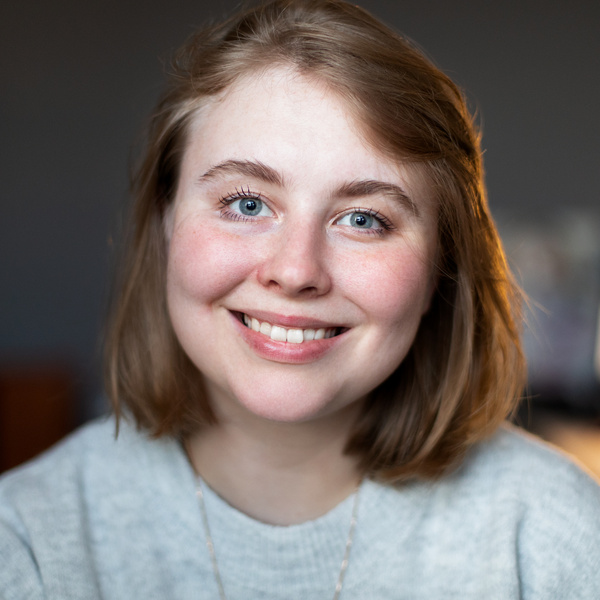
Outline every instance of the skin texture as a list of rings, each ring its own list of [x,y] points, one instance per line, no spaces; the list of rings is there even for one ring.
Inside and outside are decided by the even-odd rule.
[[[376,152],[365,140],[340,99],[322,84],[283,67],[241,79],[227,92],[204,107],[192,124],[176,197],[165,221],[168,250],[168,307],[175,332],[184,350],[205,376],[209,394],[220,424],[189,441],[188,449],[194,465],[223,496],[253,516],[274,522],[288,522],[310,517],[341,500],[357,481],[352,461],[342,453],[347,433],[364,397],[396,368],[408,351],[431,298],[436,247],[435,210],[416,168],[396,165]],[[241,320],[242,313],[288,328],[334,328],[341,336],[298,344],[275,341],[246,327]],[[293,485],[304,477],[312,478],[309,491],[330,478],[316,507],[279,514],[273,505],[284,502],[280,484]],[[262,498],[261,510],[244,505],[240,475],[240,471],[251,472],[262,488],[253,490],[256,496],[271,491],[271,498]]]

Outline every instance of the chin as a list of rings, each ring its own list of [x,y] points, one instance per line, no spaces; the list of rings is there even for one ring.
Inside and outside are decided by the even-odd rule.
[[[251,394],[242,392],[236,395],[237,403],[247,411],[266,420],[283,423],[299,423],[311,421],[335,413],[351,402],[344,402],[335,394],[319,392],[305,389],[296,389],[291,393],[289,387],[284,390],[278,389],[272,389],[256,386]]]

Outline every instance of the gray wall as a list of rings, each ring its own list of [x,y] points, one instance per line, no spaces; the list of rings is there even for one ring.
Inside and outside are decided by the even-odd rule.
[[[112,252],[110,241],[119,232],[119,215],[127,199],[127,178],[132,146],[161,86],[161,60],[209,15],[218,16],[236,3],[232,2],[77,0],[31,1],[5,2],[0,13],[0,205],[0,363],[57,357],[71,364],[78,374],[89,413],[100,390],[98,338],[104,316]],[[600,185],[600,2],[582,0],[501,2],[478,0],[408,0],[404,1],[364,0],[361,4],[417,42],[438,65],[465,88],[482,121],[491,204],[503,230],[517,249],[529,226],[551,228],[561,224],[564,211],[581,216],[580,223],[597,223]],[[590,379],[591,366],[582,377]]]

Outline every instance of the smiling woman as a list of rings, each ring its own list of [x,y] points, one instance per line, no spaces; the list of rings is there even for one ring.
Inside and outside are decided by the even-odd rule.
[[[308,421],[352,405],[355,412],[367,394],[394,371],[408,352],[433,291],[436,238],[435,202],[416,172],[375,151],[361,136],[342,99],[318,82],[302,76],[284,65],[257,75],[243,77],[202,111],[201,117],[191,126],[176,193],[167,215],[168,260],[167,293],[170,320],[183,350],[203,375],[213,410],[222,423],[228,402],[242,405],[254,414],[276,421]],[[315,332],[311,342],[289,343],[288,336],[301,342]],[[256,322],[255,327],[244,327],[243,317]]]
[[[107,387],[116,413],[107,423],[92,424],[46,456],[4,478],[0,484],[0,550],[6,566],[0,573],[0,592],[8,598],[390,598],[599,598],[600,554],[599,487],[566,458],[503,423],[514,409],[523,388],[524,366],[519,340],[520,296],[510,274],[486,202],[478,135],[458,88],[402,38],[356,7],[337,0],[272,0],[199,32],[181,51],[151,125],[146,152],[135,179],[132,230],[106,346]]]

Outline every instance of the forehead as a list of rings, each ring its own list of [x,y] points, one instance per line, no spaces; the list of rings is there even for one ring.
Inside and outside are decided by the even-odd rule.
[[[337,180],[374,179],[385,181],[399,181],[424,203],[429,197],[423,170],[418,164],[408,164],[393,160],[378,149],[376,144],[369,141],[364,125],[353,114],[344,98],[316,76],[305,75],[289,67],[273,67],[261,73],[250,73],[243,76],[221,94],[209,99],[194,115],[189,129],[183,169],[206,170],[226,160],[252,160],[266,164],[285,175],[287,183],[294,184],[303,179],[302,174],[311,174],[313,183]]]

